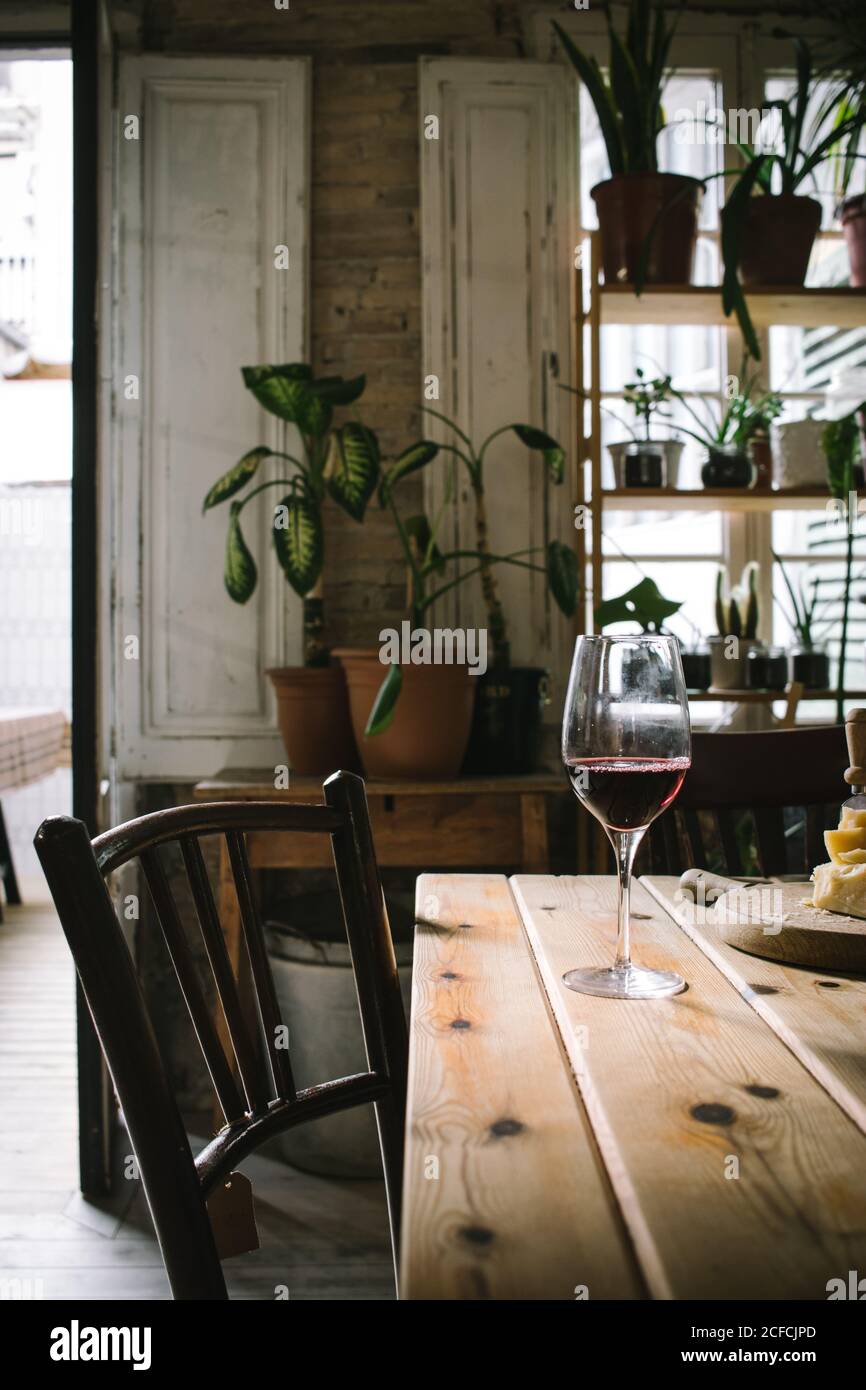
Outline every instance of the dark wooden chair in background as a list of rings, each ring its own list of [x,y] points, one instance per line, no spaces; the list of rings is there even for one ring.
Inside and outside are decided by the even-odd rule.
[[[392,944],[361,778],[338,772],[324,783],[324,805],[212,803],[172,809],[143,816],[91,840],[82,822],[62,816],[44,821],[34,840],[95,1024],[128,1130],[175,1299],[226,1299],[227,1293],[205,1200],[241,1160],[267,1140],[293,1126],[366,1103],[374,1103],[378,1124],[395,1261],[398,1247],[408,1049],[408,1037]],[[276,1045],[281,1022],[261,926],[254,905],[244,831],[329,832],[356,984],[369,1071],[295,1091],[289,1052]],[[129,952],[103,876],[138,858],[171,960],[227,1123],[194,1159],[168,1081]],[[201,849],[201,836],[225,835],[238,899],[258,1027],[250,1026],[231,967]],[[226,1056],[158,850],[171,842],[179,846],[233,1056]]]
[[[649,836],[652,873],[679,873],[688,868],[714,868],[733,876],[747,876],[752,872],[744,858],[742,835],[738,840],[737,823],[745,811],[751,813],[760,871],[765,876],[810,872],[814,865],[827,859],[822,837],[830,807],[833,825],[840,804],[850,793],[842,777],[848,764],[844,725],[762,732],[721,734],[695,733],[692,739],[692,764],[675,804],[652,825]],[[802,808],[802,856],[790,855],[784,812],[788,808]],[[722,863],[709,861],[714,851]]]

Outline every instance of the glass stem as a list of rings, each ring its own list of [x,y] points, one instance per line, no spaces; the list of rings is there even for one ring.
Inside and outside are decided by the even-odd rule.
[[[632,831],[609,831],[616,856],[618,873],[618,926],[615,968],[627,968],[630,964],[630,883],[633,863],[638,846],[645,832],[645,826]]]

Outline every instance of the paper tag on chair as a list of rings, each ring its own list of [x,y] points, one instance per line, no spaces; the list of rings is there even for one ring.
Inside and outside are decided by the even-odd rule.
[[[240,1172],[232,1172],[209,1196],[206,1204],[211,1223],[218,1256],[222,1259],[260,1249],[260,1243],[255,1218],[251,1182]]]

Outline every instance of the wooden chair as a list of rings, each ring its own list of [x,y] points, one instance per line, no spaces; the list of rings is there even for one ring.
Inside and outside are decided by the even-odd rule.
[[[137,818],[90,841],[83,823],[66,817],[48,818],[36,832],[35,843],[95,1024],[129,1133],[175,1299],[224,1299],[228,1296],[205,1201],[235,1166],[267,1140],[296,1125],[363,1104],[374,1103],[378,1124],[395,1261],[398,1247],[408,1039],[392,943],[361,778],[340,771],[324,782],[324,805],[211,803],[165,810]],[[355,977],[369,1071],[296,1091],[288,1052],[275,1046],[281,1022],[262,931],[255,909],[243,832],[255,830],[330,833],[339,889]],[[227,1123],[194,1159],[166,1075],[129,952],[103,877],[136,857],[141,864],[171,960]],[[257,1031],[249,1026],[227,952],[199,841],[213,833],[227,838],[257,1014]],[[205,995],[158,850],[172,841],[179,846],[233,1056],[227,1057]]]
[[[766,876],[809,871],[827,858],[823,838],[828,806],[836,808],[850,793],[842,777],[848,764],[844,725],[762,732],[721,734],[695,733],[692,738],[692,764],[675,804],[651,826],[649,837],[653,873],[678,873],[689,867],[709,869],[708,850],[720,850],[724,872],[736,877],[749,874],[736,833],[737,818],[747,811],[753,816],[760,872]],[[805,810],[802,862],[789,867],[783,810],[797,807]],[[708,822],[714,833],[705,837]]]

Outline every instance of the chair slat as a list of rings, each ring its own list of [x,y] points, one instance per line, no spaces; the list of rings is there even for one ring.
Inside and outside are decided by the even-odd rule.
[[[716,812],[716,818],[725,859],[725,867],[728,874],[734,876],[738,876],[744,873],[741,850],[737,840],[736,831],[736,818],[739,813],[728,808],[723,808]]]
[[[759,855],[763,874],[767,876],[783,874],[787,872],[787,856],[782,808],[770,808],[764,807],[753,810],[757,834]]]
[[[693,867],[703,869],[707,869],[706,855],[703,844],[699,820],[696,811],[690,808],[686,808],[683,814]]]
[[[827,856],[824,844],[823,835],[825,820],[825,807],[820,805],[808,805],[806,809],[806,834],[805,841],[806,861],[803,867],[807,872],[811,872],[815,865],[826,860]]]
[[[204,942],[247,1100],[251,1111],[256,1114],[266,1108],[270,1099],[255,1047],[244,1017],[237,983],[235,979],[198,840],[184,836],[179,842]]]
[[[282,1022],[261,926],[255,907],[249,866],[243,835],[235,830],[225,834],[240,912],[242,928],[250,961],[260,1023],[277,1096],[281,1099],[293,1099],[296,1093],[287,1050],[276,1047],[276,1033]]]
[[[140,861],[178,981],[221,1107],[228,1123],[243,1118],[245,1108],[213,1021],[166,876],[156,850],[150,849],[141,852]]]

